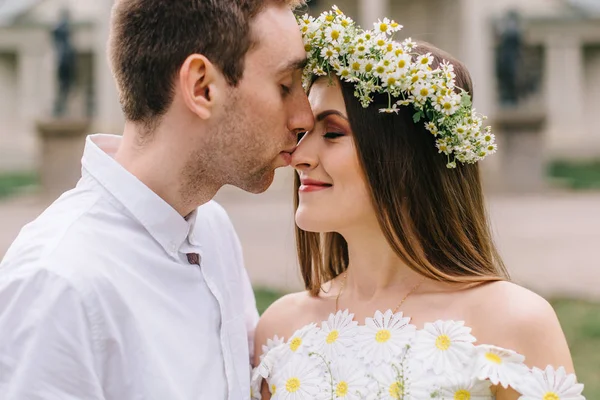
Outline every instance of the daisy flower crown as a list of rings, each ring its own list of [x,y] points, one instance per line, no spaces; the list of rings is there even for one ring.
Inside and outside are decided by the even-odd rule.
[[[398,113],[399,107],[411,105],[414,111],[413,119],[415,123],[423,122],[427,130],[436,137],[436,146],[439,152],[445,154],[448,159],[447,168],[456,168],[456,163],[473,164],[496,152],[497,146],[490,126],[483,127],[484,116],[477,113],[473,107],[470,95],[464,90],[455,86],[454,66],[446,60],[442,61],[437,68],[433,68],[434,57],[430,53],[418,54],[414,51],[418,45],[409,38],[400,43],[392,39],[394,33],[402,29],[401,25],[386,18],[375,23],[373,30],[364,30],[359,27],[337,7],[333,6],[333,10],[324,12],[317,18],[306,15],[298,18],[309,63],[304,71],[303,83],[306,90],[315,76],[326,76],[334,73],[343,81],[353,83],[356,95],[365,109],[373,102],[374,95],[383,94],[388,96],[389,102],[388,107],[379,110],[385,113]]]

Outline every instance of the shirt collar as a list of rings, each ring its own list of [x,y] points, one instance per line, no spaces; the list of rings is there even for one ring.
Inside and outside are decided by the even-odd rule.
[[[113,157],[121,143],[122,138],[116,135],[96,134],[87,137],[82,162],[82,175],[88,174],[95,180],[136,219],[140,222],[156,241],[174,258],[178,258],[178,252],[186,240],[190,240],[190,244],[195,244],[193,234],[191,240],[189,238],[195,226],[197,211],[184,218],[170,205],[117,162]]]

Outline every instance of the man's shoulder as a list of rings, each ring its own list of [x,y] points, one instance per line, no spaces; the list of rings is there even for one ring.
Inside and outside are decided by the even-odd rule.
[[[84,271],[88,274],[93,273],[93,257],[105,253],[108,242],[118,240],[110,228],[115,219],[110,207],[99,205],[102,199],[94,193],[73,193],[61,198],[51,205],[37,218],[23,228],[8,250],[0,265],[0,275],[5,276],[22,271],[45,271],[68,279],[72,275]]]

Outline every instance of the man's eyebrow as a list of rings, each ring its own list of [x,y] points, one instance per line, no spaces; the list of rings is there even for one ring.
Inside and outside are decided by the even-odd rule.
[[[306,66],[308,62],[308,60],[305,56],[305,58],[294,60],[290,62],[285,65],[280,69],[280,73],[290,72],[298,70],[303,70]]]

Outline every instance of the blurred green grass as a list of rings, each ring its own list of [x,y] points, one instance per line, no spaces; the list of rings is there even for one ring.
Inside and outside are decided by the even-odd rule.
[[[600,160],[588,161],[563,161],[559,160],[551,163],[548,168],[548,173],[549,177],[562,181],[569,188],[576,190],[581,190],[600,189]]]
[[[584,396],[589,400],[600,399],[600,303],[594,303],[580,300],[564,299],[556,299],[551,302],[558,316],[568,341],[577,373],[579,381],[585,384]],[[284,293],[265,288],[256,288],[255,292],[258,310],[261,314],[276,300]]]
[[[8,197],[17,193],[27,187],[33,186],[38,184],[39,180],[37,174],[33,172],[9,172],[0,174],[0,199]]]

